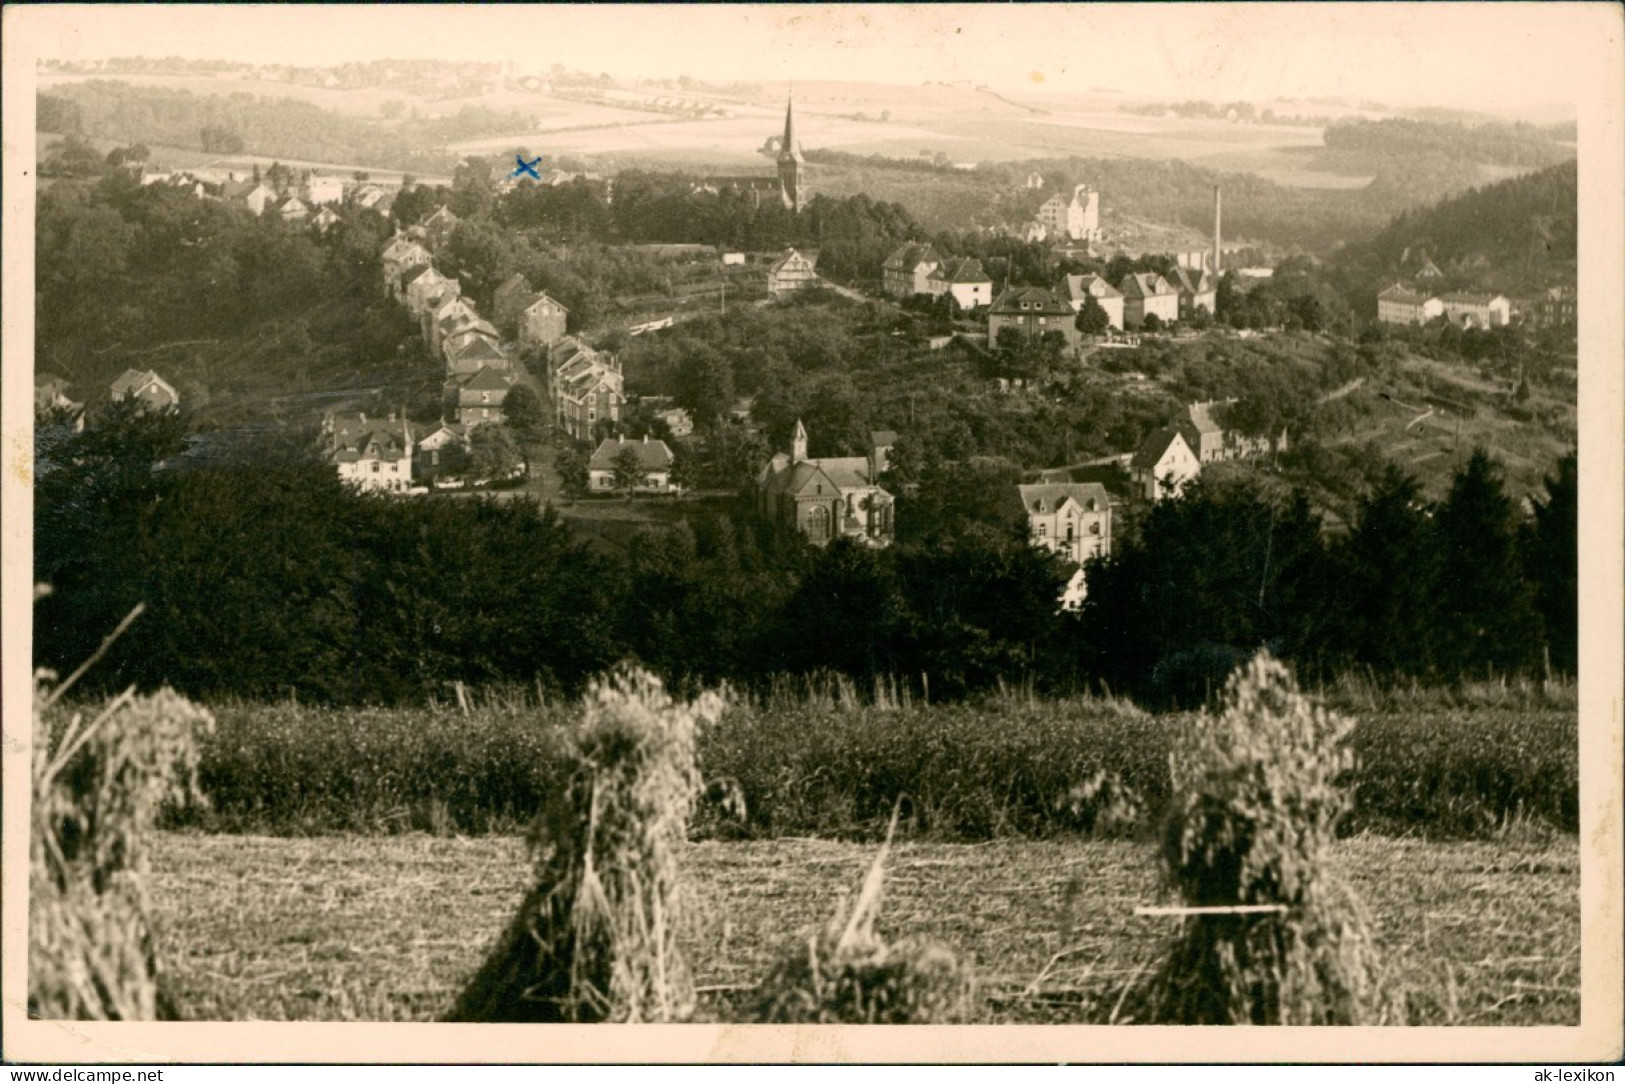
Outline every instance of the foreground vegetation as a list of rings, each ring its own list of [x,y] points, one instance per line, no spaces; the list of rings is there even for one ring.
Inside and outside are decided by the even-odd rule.
[[[1153,823],[1168,798],[1167,756],[1193,724],[1190,714],[1151,716],[1124,704],[1082,699],[1041,702],[1008,696],[977,705],[863,705],[832,695],[809,702],[788,696],[753,707],[737,707],[699,738],[700,768],[708,782],[734,781],[747,810],[742,824],[702,806],[696,828],[705,836],[877,838],[894,803],[902,798],[905,830],[943,841],[1085,834],[1128,838]],[[564,781],[573,705],[513,705],[474,709],[334,710],[287,705],[217,705],[218,730],[202,747],[201,783],[214,808],[170,822],[208,830],[280,835],[335,832],[471,834],[517,831]],[[1408,705],[1391,701],[1355,711],[1353,809],[1344,829],[1443,838],[1494,838],[1520,822],[1577,831],[1577,723],[1572,692],[1485,688]]]
[[[434,838],[418,834],[387,838],[269,839],[165,833],[154,840],[153,895],[175,996],[192,1018],[218,1020],[433,1020],[444,1013],[531,886],[532,868],[518,837]],[[879,931],[940,940],[977,964],[983,1007],[994,1022],[1106,1022],[1113,1014],[1117,985],[1148,964],[1168,932],[1165,919],[1133,916],[1135,906],[1161,902],[1150,848],[1133,842],[1009,841],[978,846],[909,842],[894,845]],[[1360,836],[1334,847],[1333,866],[1367,902],[1376,939],[1394,966],[1414,1024],[1574,1025],[1579,1019],[1579,858],[1574,838],[1443,844]],[[698,1019],[730,1018],[791,940],[820,926],[871,864],[874,847],[827,840],[691,844],[681,857],[698,903],[684,937],[699,994]]]

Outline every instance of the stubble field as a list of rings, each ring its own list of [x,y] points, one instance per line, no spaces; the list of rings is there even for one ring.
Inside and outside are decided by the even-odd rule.
[[[169,833],[155,847],[152,885],[167,972],[190,1018],[218,1020],[433,1020],[445,1011],[524,893],[528,862],[518,837],[343,836],[296,839]],[[986,1018],[996,1022],[1107,1023],[1122,985],[1154,956],[1172,920],[1133,915],[1135,906],[1162,902],[1153,852],[1143,843],[997,840],[982,844],[904,843],[893,850],[880,924],[884,935],[938,940],[975,961]],[[1412,1024],[1575,1025],[1579,1018],[1579,858],[1576,836],[1555,834],[1445,844],[1365,835],[1339,843],[1335,862],[1366,902],[1395,987],[1405,992]],[[696,894],[687,941],[701,991],[701,1019],[727,1019],[779,955],[826,920],[843,893],[854,892],[874,854],[872,845],[802,839],[692,843],[683,857]]]

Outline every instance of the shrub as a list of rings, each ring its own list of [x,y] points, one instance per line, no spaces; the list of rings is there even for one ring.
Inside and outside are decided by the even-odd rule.
[[[1176,749],[1171,761],[1174,795],[1160,850],[1168,878],[1190,909],[1160,965],[1126,1000],[1131,1018],[1142,1023],[1327,1025],[1385,1023],[1377,991],[1377,961],[1359,901],[1327,873],[1328,850],[1350,802],[1338,783],[1355,765],[1346,743],[1353,725],[1308,703],[1283,665],[1262,653],[1234,674],[1226,687],[1224,714],[1199,720],[1186,747]],[[1242,907],[1280,908],[1259,913],[1237,912]]]
[[[975,1013],[973,973],[949,950],[939,945],[907,942],[889,946],[874,930],[883,888],[884,866],[897,820],[894,812],[891,828],[850,911],[839,905],[824,929],[803,943],[794,945],[758,989],[754,1020],[760,1023],[934,1024],[971,1022]]]
[[[210,714],[167,689],[146,697],[127,691],[101,708],[88,723],[82,712],[61,721],[53,709],[74,678],[52,689],[53,674],[38,670],[34,686],[30,868],[28,1011],[31,1017],[51,1019],[144,1020],[179,1018],[180,1011],[162,987],[158,949],[150,918],[148,845],[161,804],[197,801],[195,735],[213,726]]]
[[[687,963],[675,937],[683,916],[683,889],[677,858],[701,784],[695,753],[696,730],[721,712],[721,697],[710,693],[687,705],[672,702],[657,677],[629,668],[591,685],[569,751],[569,783],[547,795],[528,838],[535,858],[534,885],[488,959],[465,988],[449,1017],[458,1021],[553,1022],[672,1022],[688,1018],[696,998]]]

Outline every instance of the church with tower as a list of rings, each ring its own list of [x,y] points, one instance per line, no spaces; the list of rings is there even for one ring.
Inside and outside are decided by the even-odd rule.
[[[799,213],[806,205],[805,160],[794,128],[793,97],[787,100],[784,130],[777,161],[777,169],[782,201],[787,209]]]
[[[787,100],[783,133],[774,149],[774,139],[770,136],[765,142],[763,153],[776,154],[776,176],[707,176],[698,190],[714,193],[739,192],[747,194],[757,206],[776,197],[785,209],[797,214],[804,210],[810,197],[805,159],[796,133],[792,100]]]

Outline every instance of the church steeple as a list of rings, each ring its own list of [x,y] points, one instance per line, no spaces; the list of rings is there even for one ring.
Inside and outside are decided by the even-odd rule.
[[[788,96],[783,136],[777,162],[782,197],[786,208],[798,212],[805,207],[806,194],[802,176],[804,160],[794,128],[793,96]]]
[[[784,129],[779,159],[781,163],[791,160],[799,164],[804,161],[794,130],[793,105],[793,94],[787,97],[787,105]]]
[[[798,417],[792,437],[791,446],[791,460],[792,464],[804,461],[808,458],[808,435],[802,421]]]

